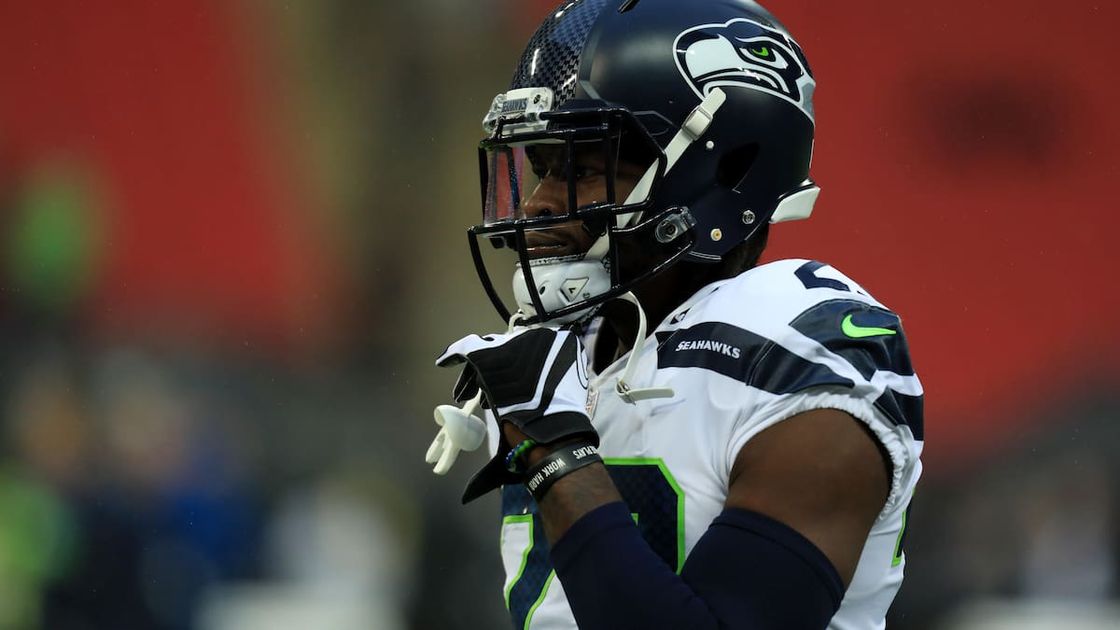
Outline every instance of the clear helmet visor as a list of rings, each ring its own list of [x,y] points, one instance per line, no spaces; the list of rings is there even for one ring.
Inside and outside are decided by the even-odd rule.
[[[642,206],[649,198],[648,180],[641,188],[642,178],[658,163],[645,147],[639,148],[617,134],[581,139],[576,133],[564,138],[543,138],[530,141],[483,144],[480,150],[484,213],[482,225],[491,226],[512,221],[569,215],[571,219],[585,219],[594,214],[622,214]]]
[[[533,172],[524,146],[507,146],[498,146],[485,150],[484,212],[483,225],[489,226],[509,221],[527,218],[524,208],[524,202],[529,200],[539,184],[539,179]]]

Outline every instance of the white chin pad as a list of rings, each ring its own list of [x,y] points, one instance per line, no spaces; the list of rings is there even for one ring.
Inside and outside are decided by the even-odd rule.
[[[550,262],[540,261],[532,266],[533,280],[542,305],[549,311],[554,311],[578,302],[587,300],[606,293],[611,287],[610,275],[599,258],[586,256],[582,259]],[[536,314],[523,269],[519,265],[513,275],[513,291],[519,310],[531,316]],[[583,309],[549,321],[562,324],[578,320],[589,314],[590,309]]]

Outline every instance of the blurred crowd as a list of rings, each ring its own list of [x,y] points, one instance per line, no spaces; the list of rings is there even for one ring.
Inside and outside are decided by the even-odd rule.
[[[99,630],[411,629],[505,628],[494,497],[463,508],[457,498],[476,456],[444,478],[435,478],[420,461],[433,431],[431,408],[444,399],[454,375],[435,371],[430,360],[459,333],[496,326],[467,262],[463,229],[477,214],[475,142],[481,114],[547,2],[425,0],[403,4],[354,2],[224,2],[170,3],[204,10],[254,35],[248,68],[274,82],[245,96],[282,120],[260,122],[289,130],[271,148],[299,139],[304,150],[278,171],[300,174],[303,200],[291,206],[309,216],[288,225],[321,249],[312,315],[277,319],[273,303],[250,304],[244,317],[191,296],[192,285],[165,284],[182,299],[172,308],[117,305],[105,295],[129,295],[120,264],[120,195],[102,180],[109,159],[64,147],[32,152],[0,124],[0,597],[0,629]],[[1078,377],[1083,386],[1042,398],[1002,440],[958,460],[943,450],[920,489],[906,546],[909,574],[889,621],[898,630],[963,630],[1010,627],[1115,628],[1120,590],[1120,383],[1116,372],[1093,369]],[[149,251],[183,245],[206,252],[209,228],[180,235],[173,217]],[[252,281],[214,274],[205,284],[252,288]]]
[[[374,369],[345,370],[320,364],[294,367],[240,348],[199,350],[180,340],[109,340],[92,338],[70,311],[33,302],[15,283],[1,295],[0,408],[0,582],[0,628],[163,628],[407,627],[422,539],[426,479],[418,465],[421,445],[410,428],[419,426],[413,410],[401,408],[392,374]]]

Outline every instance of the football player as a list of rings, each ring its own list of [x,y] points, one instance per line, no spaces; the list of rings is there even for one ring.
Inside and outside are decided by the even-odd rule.
[[[782,628],[880,628],[903,578],[906,519],[921,468],[922,394],[899,317],[834,267],[811,260],[783,260],[757,266],[771,224],[809,217],[820,190],[809,177],[814,128],[814,78],[800,46],[770,13],[749,0],[572,0],[550,14],[528,43],[508,90],[496,96],[484,120],[486,136],[480,147],[484,221],[469,230],[469,242],[484,288],[509,327],[504,333],[466,336],[449,347],[436,363],[465,366],[453,394],[464,407],[440,406],[435,415],[442,428],[427,456],[439,474],[488,435],[492,458],[469,482],[463,501],[501,489],[505,600],[515,628]],[[499,274],[513,273],[512,309],[491,277],[491,244],[510,254]]]

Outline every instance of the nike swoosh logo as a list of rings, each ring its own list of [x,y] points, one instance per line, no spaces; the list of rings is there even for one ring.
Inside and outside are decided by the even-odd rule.
[[[877,336],[896,335],[897,331],[885,328],[877,327],[867,327],[854,324],[852,320],[852,314],[848,314],[842,322],[842,330],[845,335],[852,338],[863,338]]]

